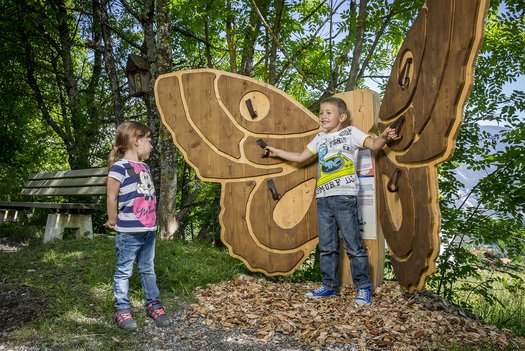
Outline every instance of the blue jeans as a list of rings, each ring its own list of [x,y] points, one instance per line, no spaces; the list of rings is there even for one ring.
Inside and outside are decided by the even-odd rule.
[[[329,290],[338,291],[339,289],[338,269],[339,259],[339,230],[341,230],[347,254],[350,260],[351,273],[354,284],[357,289],[372,288],[369,276],[369,265],[367,251],[363,244],[358,219],[358,207],[357,196],[351,196],[341,195],[321,198],[317,199],[318,230],[320,257],[320,265],[322,276],[322,285]]]
[[[128,298],[129,280],[133,273],[133,266],[136,259],[141,284],[147,304],[154,300],[158,300],[160,293],[156,283],[156,275],[154,271],[155,241],[155,231],[150,232],[126,233],[117,233],[116,239],[116,267],[114,275],[114,294],[116,301],[115,306],[118,311],[131,311],[131,304]]]

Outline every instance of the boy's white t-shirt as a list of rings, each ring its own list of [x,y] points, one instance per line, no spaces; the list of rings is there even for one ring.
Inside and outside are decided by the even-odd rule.
[[[307,145],[307,149],[314,154],[318,156],[318,171],[316,195],[317,198],[339,195],[358,195],[359,185],[355,167],[357,159],[357,155],[359,148],[364,148],[364,143],[368,135],[356,127],[350,126],[336,132],[328,133],[323,131],[317,134],[311,142]]]

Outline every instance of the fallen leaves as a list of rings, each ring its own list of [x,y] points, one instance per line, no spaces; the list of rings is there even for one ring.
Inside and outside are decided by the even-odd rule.
[[[484,323],[452,304],[428,292],[412,294],[404,291],[396,283],[385,283],[374,292],[372,307],[359,306],[354,303],[355,293],[353,289],[343,289],[338,296],[314,300],[304,297],[305,292],[316,287],[310,283],[271,282],[262,278],[242,275],[232,280],[198,289],[195,293],[198,302],[192,305],[191,315],[203,317],[205,323],[211,327],[221,325],[227,328],[254,329],[258,338],[268,341],[292,338],[299,344],[318,346],[326,344],[351,343],[357,345],[362,349],[405,350],[446,349],[451,343],[474,346],[484,343],[493,344],[501,348],[510,347],[525,349],[525,338],[517,337],[507,330],[502,330]]]

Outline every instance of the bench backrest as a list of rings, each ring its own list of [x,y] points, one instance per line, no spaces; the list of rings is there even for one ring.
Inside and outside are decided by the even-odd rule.
[[[24,186],[21,192],[22,195],[41,196],[70,195],[81,196],[102,195],[106,195],[106,185],[108,170],[105,166],[104,168],[94,168],[68,171],[37,173],[30,176]]]

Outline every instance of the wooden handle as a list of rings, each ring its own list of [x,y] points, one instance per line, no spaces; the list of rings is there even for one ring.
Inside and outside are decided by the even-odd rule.
[[[401,174],[402,173],[400,169],[398,168],[396,168],[391,176],[387,185],[387,190],[390,192],[397,192],[399,188],[398,187],[398,181]]]
[[[251,99],[247,99],[245,102],[246,105],[251,117],[254,119],[255,118],[258,116],[256,111],[254,110]]]
[[[413,60],[412,58],[408,58],[405,62],[405,63],[399,75],[398,79],[398,83],[400,86],[402,90],[404,90],[409,86],[410,82],[410,78],[409,74],[410,70],[410,65],[412,64]]]
[[[267,182],[268,187],[272,194],[272,198],[275,200],[279,200],[280,199],[280,195],[278,193],[274,183],[273,179],[269,179]]]
[[[262,139],[257,139],[256,142],[261,148],[265,149],[267,147],[267,143]],[[269,150],[265,150],[265,152],[260,155],[262,156],[260,157],[265,158],[269,156],[270,152]]]

